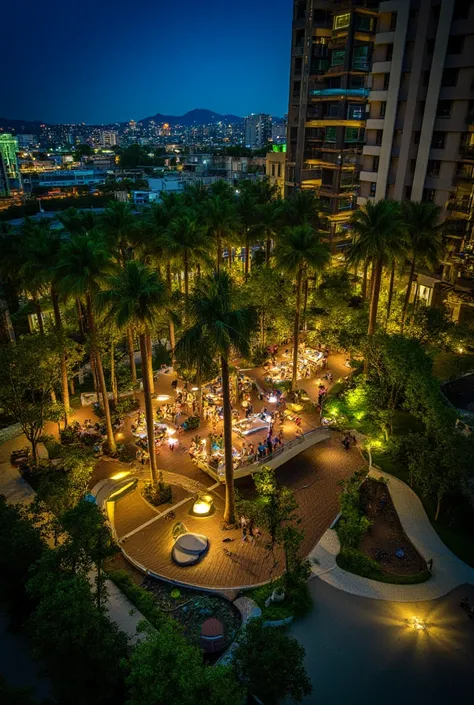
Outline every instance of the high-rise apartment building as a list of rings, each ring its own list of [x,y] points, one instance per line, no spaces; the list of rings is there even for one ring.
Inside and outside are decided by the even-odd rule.
[[[118,145],[118,136],[116,132],[111,130],[102,130],[100,133],[100,142],[101,146],[105,148],[109,148]]]
[[[17,138],[9,134],[5,133],[0,135],[0,159],[3,163],[3,171],[6,175],[6,191],[5,195],[9,196],[12,189],[21,189],[21,179],[19,165],[17,157],[18,145]]]
[[[272,135],[272,119],[270,115],[266,114],[252,114],[245,118],[245,146],[252,149],[260,149],[266,146],[271,139]]]
[[[380,4],[372,61],[369,100],[358,204],[388,198],[399,200],[431,201],[442,207],[442,217],[447,220],[444,232],[449,238],[448,251],[457,249],[468,240],[472,229],[474,156],[474,3],[464,0],[389,0]]]
[[[369,92],[369,81],[376,24],[378,2],[371,0],[295,0],[294,4],[287,140],[287,193],[299,188],[312,190],[318,198],[321,210],[323,228],[334,245],[347,239],[347,224],[356,203],[362,152],[365,136],[366,105]]]

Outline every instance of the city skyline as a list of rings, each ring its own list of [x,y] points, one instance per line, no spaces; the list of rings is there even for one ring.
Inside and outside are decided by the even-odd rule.
[[[87,0],[76,9],[73,25],[66,19],[58,0],[40,8],[30,0],[21,6],[8,6],[3,12],[5,26],[22,27],[22,49],[18,53],[15,32],[6,33],[4,38],[7,55],[16,57],[9,72],[4,72],[0,80],[2,98],[1,117],[43,122],[105,124],[143,118],[157,113],[181,115],[198,106],[209,105],[218,113],[244,116],[256,111],[282,116],[287,110],[288,61],[290,49],[292,0],[263,0],[257,5],[245,0],[230,9],[215,0],[207,0],[198,6],[186,0],[178,7],[165,7],[143,0],[131,6],[121,0],[113,4],[106,0],[98,6]]]

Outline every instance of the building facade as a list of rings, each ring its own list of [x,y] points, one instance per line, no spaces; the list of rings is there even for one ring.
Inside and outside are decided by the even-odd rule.
[[[399,200],[431,201],[442,208],[448,255],[467,244],[471,236],[473,207],[474,133],[474,3],[454,0],[391,0],[380,3],[371,70],[369,101],[358,204],[387,198]]]
[[[365,134],[366,108],[369,92],[369,81],[376,24],[378,2],[367,0],[295,0],[293,19],[287,141],[287,155],[286,194],[296,189],[310,189],[317,195],[321,211],[322,227],[335,249],[348,243],[348,221],[357,204],[359,177]]]
[[[9,196],[12,190],[16,190],[21,189],[21,178],[19,165],[17,156],[18,148],[18,143],[16,138],[10,134],[0,134],[0,157],[3,164],[0,169],[6,177],[4,179],[6,186],[4,195]],[[0,182],[3,180],[0,175]]]
[[[54,171],[32,173],[24,176],[24,185],[25,191],[30,192],[37,187],[61,188],[83,186],[94,186],[106,182],[107,172],[98,169],[66,170],[59,169]]]
[[[251,149],[263,149],[272,138],[272,119],[270,115],[261,113],[259,114],[252,114],[245,118],[245,146]]]
[[[118,136],[117,132],[109,130],[102,130],[100,133],[100,146],[108,148],[118,145]]]
[[[266,154],[265,171],[266,176],[270,184],[278,187],[280,196],[283,197],[285,190],[285,178],[286,156],[286,145],[273,145],[272,150]]]

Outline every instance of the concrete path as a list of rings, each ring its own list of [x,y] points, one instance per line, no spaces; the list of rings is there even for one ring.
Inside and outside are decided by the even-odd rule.
[[[412,543],[426,560],[433,559],[433,575],[427,582],[415,585],[393,585],[367,579],[342,570],[336,563],[336,557],[340,549],[339,539],[335,530],[328,529],[310,555],[313,573],[325,582],[343,591],[364,597],[383,600],[406,602],[432,600],[445,595],[458,586],[468,583],[474,585],[474,570],[455,556],[445,545],[434,530],[418,497],[404,482],[379,470],[372,469],[369,475],[375,478],[384,477],[388,482],[389,491],[405,532]]]

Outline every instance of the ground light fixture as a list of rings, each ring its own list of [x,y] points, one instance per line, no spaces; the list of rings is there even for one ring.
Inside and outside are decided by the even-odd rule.
[[[195,501],[192,508],[192,514],[200,517],[208,516],[212,513],[214,508],[213,503],[213,499],[211,495],[207,494],[201,494]]]
[[[165,394],[161,394],[156,397],[157,402],[158,401],[166,401],[170,399],[170,396]]]
[[[113,475],[112,475],[110,479],[115,480],[119,480],[123,479],[129,475],[130,475],[130,471],[121,471],[117,473]]]
[[[419,632],[427,631],[427,623],[422,619],[416,616],[406,619],[405,622],[406,626]]]

